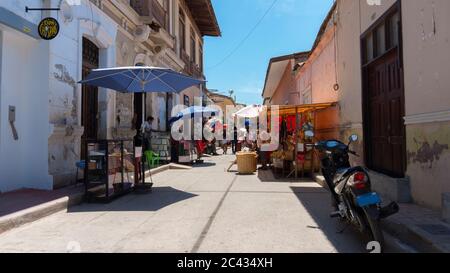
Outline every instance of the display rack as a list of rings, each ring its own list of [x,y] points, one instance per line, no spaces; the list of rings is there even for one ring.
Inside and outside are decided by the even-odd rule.
[[[84,175],[86,198],[88,202],[109,202],[116,198],[124,195],[132,191],[135,184],[138,183],[139,169],[139,160],[136,156],[133,140],[87,140],[85,144],[86,166]]]

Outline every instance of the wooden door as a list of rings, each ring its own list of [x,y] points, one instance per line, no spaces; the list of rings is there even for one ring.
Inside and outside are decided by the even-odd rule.
[[[398,50],[391,50],[371,64],[367,68],[368,105],[370,136],[370,144],[371,168],[389,175],[397,177],[403,177],[405,170],[405,128],[403,118],[405,114],[404,104],[403,77]]]
[[[98,88],[96,87],[84,84],[82,87],[81,124],[84,128],[84,133],[82,137],[82,158],[85,159],[84,149],[85,141],[88,139],[93,140],[97,139],[98,125]],[[82,75],[83,79],[85,79],[93,69],[97,69],[99,66],[99,50],[97,46],[86,38],[83,38],[83,52]]]

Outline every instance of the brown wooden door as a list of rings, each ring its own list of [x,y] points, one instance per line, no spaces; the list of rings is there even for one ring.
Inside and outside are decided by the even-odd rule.
[[[96,87],[84,84],[82,87],[81,124],[84,128],[84,133],[82,137],[82,159],[86,158],[85,157],[85,152],[84,147],[86,139],[94,140],[97,139],[98,125],[98,88]],[[82,74],[82,78],[85,79],[93,69],[99,68],[99,50],[97,46],[86,38],[83,38],[83,55]]]
[[[400,63],[399,55],[397,50],[391,50],[367,67],[368,104],[370,129],[370,167],[373,169],[395,177],[403,177],[405,170],[405,128],[403,118],[405,113],[404,104],[403,79],[403,74]]]

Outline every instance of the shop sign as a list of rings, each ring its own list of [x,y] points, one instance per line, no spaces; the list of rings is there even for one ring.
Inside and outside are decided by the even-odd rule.
[[[38,28],[38,32],[41,38],[45,40],[51,40],[57,37],[60,27],[58,22],[56,19],[51,17],[46,17],[48,18],[45,18],[39,23]]]

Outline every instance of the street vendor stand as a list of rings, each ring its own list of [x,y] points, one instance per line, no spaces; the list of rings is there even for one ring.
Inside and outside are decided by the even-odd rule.
[[[195,119],[202,119],[209,116],[218,114],[218,110],[209,107],[201,106],[192,106],[187,108],[186,108],[178,113],[170,119],[169,123],[173,124],[178,121],[181,120],[185,121],[184,126],[189,123],[191,127],[191,139],[183,139],[178,141],[178,163],[183,164],[187,164],[202,163],[201,156],[206,148],[202,140],[193,140],[195,131],[195,126],[201,125],[197,129],[201,130],[203,136],[203,122]],[[194,151],[197,151],[197,157],[198,158],[194,159]],[[196,124],[196,122],[201,122],[201,124]]]
[[[320,104],[315,104],[291,106],[279,106],[280,128],[272,128],[280,130],[280,146],[279,150],[272,153],[273,166],[275,170],[281,172],[284,177],[288,171],[287,177],[294,175],[297,179],[300,172],[303,178],[306,171],[313,177],[314,172],[318,170],[320,164],[316,161],[314,147],[306,144],[313,144],[316,133],[317,123],[316,115],[317,111],[325,109],[336,105],[336,103],[322,103]],[[268,113],[268,119],[270,121],[271,109],[269,106]]]
[[[179,93],[188,88],[196,85],[200,86],[200,91],[203,88],[204,80],[193,78],[168,68],[137,66],[132,67],[122,67],[94,69],[79,83],[108,89],[123,93]],[[99,149],[104,152],[96,152],[98,159],[93,159],[91,166],[97,165],[96,169],[98,177],[94,177],[92,180],[88,169],[88,174],[85,179],[87,195],[91,184],[100,183],[105,184],[105,196],[110,196],[109,175],[110,171],[109,166],[109,150],[108,145],[109,141],[104,140],[98,142]],[[147,184],[143,155],[144,151],[138,156],[135,155],[133,159],[140,158],[140,183],[135,183],[134,189],[140,191],[151,192],[153,185],[153,180],[151,176],[151,172],[149,172],[151,182]],[[122,160],[122,165],[125,164],[123,150],[120,156]],[[145,120],[145,110],[142,113],[142,120]],[[145,108],[145,99],[142,103],[143,110]],[[134,151],[139,150],[138,147],[133,147]],[[141,144],[143,144],[144,140],[142,135]],[[90,157],[87,164],[89,166]]]
[[[133,144],[133,140],[87,140],[84,147],[86,156],[86,168],[84,174],[86,197],[87,201],[93,201],[108,202],[114,199],[130,192],[139,181],[139,163],[135,149]]]

